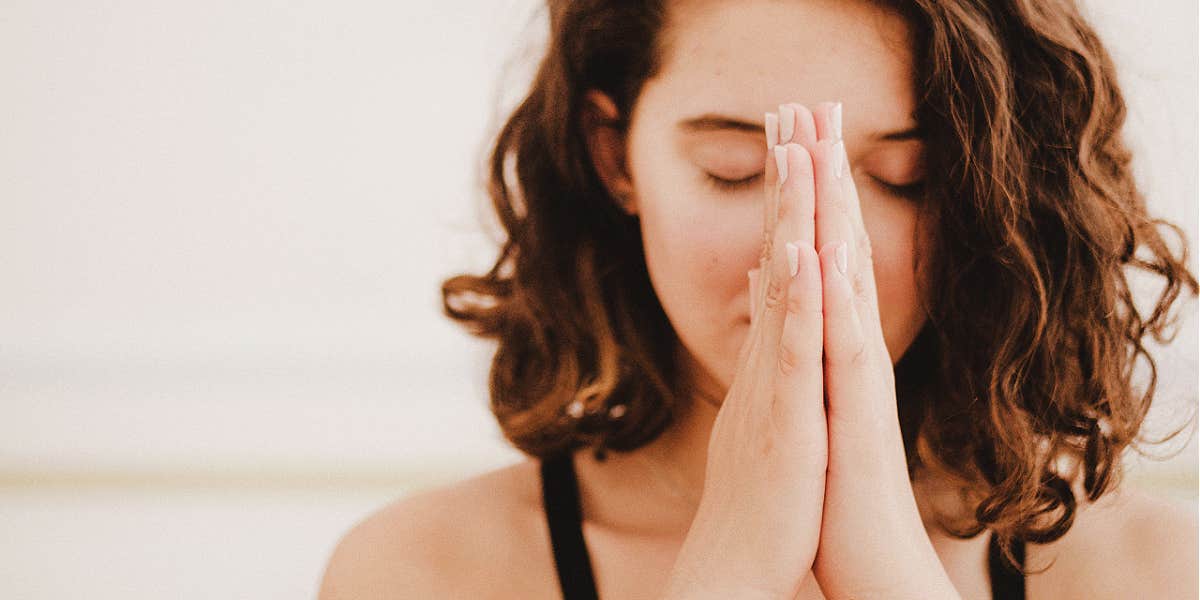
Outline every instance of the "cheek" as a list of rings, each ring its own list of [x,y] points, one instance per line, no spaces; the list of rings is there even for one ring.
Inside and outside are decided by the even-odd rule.
[[[871,240],[881,324],[888,349],[893,361],[897,361],[913,341],[924,323],[914,271],[916,210],[911,204],[893,201],[874,204],[869,210],[864,202],[864,223]]]
[[[749,296],[747,271],[756,266],[761,238],[761,209],[756,207],[744,211],[746,216],[728,215],[728,209],[710,205],[705,200],[683,207],[663,197],[659,201],[639,202],[646,263],[651,282],[667,317],[685,349],[700,368],[726,387],[732,379],[738,350],[749,322]],[[641,198],[649,199],[649,190],[645,190]],[[672,193],[683,193],[677,187]]]
[[[707,313],[693,315],[689,318],[711,321],[729,308],[736,298],[746,294],[746,271],[756,265],[759,240],[753,224],[748,227],[742,223],[746,218],[712,200],[696,196],[686,199],[658,196],[658,189],[639,190],[639,209],[647,266],[657,293],[668,312],[697,311]],[[676,194],[687,194],[675,186]]]
[[[654,286],[666,311],[679,330],[696,319],[708,323],[724,321],[723,315],[739,295],[745,297],[747,284],[746,271],[756,265],[761,227],[761,195],[718,193],[706,186],[696,168],[689,161],[649,142],[663,137],[635,127],[630,143],[630,167],[634,182],[647,266]]]
[[[701,368],[722,381],[730,379],[749,313],[748,270],[757,266],[762,224],[761,194],[721,194],[707,188],[696,172],[680,163],[648,153],[633,153],[631,161],[647,269],[656,294],[682,345]]]

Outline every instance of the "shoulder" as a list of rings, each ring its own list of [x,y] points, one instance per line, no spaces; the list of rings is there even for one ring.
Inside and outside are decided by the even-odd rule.
[[[1029,576],[1030,594],[1033,598],[1196,598],[1195,578],[1197,562],[1197,510],[1189,504],[1165,499],[1140,490],[1125,488],[1103,497],[1094,504],[1082,505],[1070,530],[1062,539],[1045,546],[1029,545],[1026,567],[1035,571],[1051,565],[1044,574]]]
[[[463,481],[413,494],[380,509],[351,528],[338,543],[326,568],[319,596],[320,600],[391,598],[485,597],[502,589],[509,593],[528,588],[527,598],[541,595],[540,588],[549,582],[532,557],[545,557],[546,569],[552,569],[551,555],[542,514],[538,462],[528,459],[516,464],[484,473]]]

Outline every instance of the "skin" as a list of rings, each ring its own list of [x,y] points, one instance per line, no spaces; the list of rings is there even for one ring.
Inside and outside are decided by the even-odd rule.
[[[874,186],[860,195],[843,193],[840,173],[866,159],[874,173],[886,169],[910,182],[921,177],[921,142],[888,140],[914,129],[911,67],[905,22],[872,12],[866,4],[833,10],[811,3],[789,22],[820,23],[810,35],[798,36],[784,28],[731,41],[738,53],[706,36],[732,24],[735,31],[758,32],[738,21],[745,13],[727,14],[701,5],[678,13],[679,30],[702,35],[675,37],[676,50],[663,69],[669,74],[647,84],[634,110],[625,159],[631,193],[627,209],[640,215],[648,270],[658,296],[689,354],[696,387],[729,391],[739,367],[731,343],[743,348],[749,319],[744,274],[763,253],[761,192],[753,186],[715,189],[709,177],[753,182],[765,150],[749,115],[764,102],[800,93],[840,99],[836,109],[826,104],[813,116],[802,105],[779,107],[780,141],[801,141],[808,150],[792,149],[780,155],[780,166],[793,165],[790,183],[808,177],[790,196],[794,202],[780,238],[768,220],[766,239],[776,238],[775,253],[789,240],[821,250],[821,266],[800,287],[781,280],[779,266],[766,265],[763,277],[801,299],[824,287],[824,374],[821,351],[799,338],[821,339],[821,324],[808,321],[821,307],[774,319],[768,306],[765,346],[776,345],[781,330],[792,329],[794,374],[768,386],[777,359],[769,346],[741,389],[717,396],[738,404],[710,436],[704,474],[709,479],[676,578],[693,582],[703,573],[703,590],[750,578],[756,566],[719,558],[711,548],[742,549],[740,556],[780,560],[761,569],[784,576],[760,582],[767,597],[790,597],[800,588],[803,570],[788,578],[788,565],[810,565],[822,591],[838,596],[956,597],[924,531],[905,467],[889,356],[900,357],[922,324],[913,269],[916,204]],[[820,380],[829,398],[828,464],[804,464],[825,452]],[[847,275],[828,268],[831,245],[846,242]],[[770,448],[805,448],[794,456],[784,451],[765,457],[754,442],[784,429]],[[867,22],[874,33],[840,45],[836,39]],[[869,239],[878,239],[879,282],[872,275]],[[782,535],[785,543],[755,552],[762,539]],[[784,55],[804,60],[775,59],[788,44],[802,44]],[[853,197],[853,219],[837,207]],[[858,66],[830,79],[844,60]],[[770,158],[763,169],[771,186],[775,177]],[[762,12],[795,10],[791,5],[769,5]],[[693,596],[699,589],[674,589],[680,598]],[[804,543],[820,532],[820,550]],[[765,410],[771,399],[790,408]],[[888,180],[858,168],[860,177]]]
[[[761,179],[733,190],[716,190],[705,180],[708,173],[732,180],[762,174],[766,150],[762,125],[764,112],[776,110],[779,102],[797,102],[812,106],[824,100],[839,100],[844,106],[843,135],[860,188],[864,218],[874,249],[883,325],[890,352],[898,359],[923,325],[913,268],[916,204],[888,192],[871,178],[901,185],[922,179],[921,141],[877,141],[876,135],[913,128],[914,101],[903,21],[895,18],[884,20],[864,5],[851,4],[834,12],[815,4],[766,3],[757,11],[717,10],[701,2],[678,12],[675,58],[664,66],[666,74],[647,83],[633,112],[628,144],[628,163],[644,237],[647,266],[658,297],[688,351],[719,389],[727,389],[732,379],[736,357],[750,320],[746,272],[758,266],[763,218]],[[761,29],[775,16],[779,22],[822,23],[801,37],[785,30]],[[749,128],[689,125],[692,120],[712,115],[751,124]],[[851,40],[845,33],[878,21],[876,34]],[[716,44],[712,34],[727,38]]]
[[[710,445],[722,403],[737,382],[754,309],[757,326],[763,303],[753,303],[747,273],[759,267],[764,235],[764,189],[776,177],[764,134],[764,114],[792,102],[813,108],[814,138],[828,121],[829,99],[843,103],[842,133],[857,207],[845,215],[843,236],[869,238],[870,258],[851,245],[851,273],[873,274],[872,303],[852,303],[858,333],[873,344],[873,363],[842,362],[844,371],[826,374],[830,397],[828,474],[816,559],[796,590],[796,598],[836,597],[869,579],[872,565],[894,560],[883,572],[912,573],[914,584],[965,598],[988,598],[984,536],[958,541],[939,531],[929,518],[930,508],[948,501],[941,483],[898,477],[903,455],[894,434],[894,394],[886,374],[922,327],[918,286],[912,269],[917,228],[913,201],[890,193],[876,180],[903,185],[924,178],[919,140],[883,141],[876,134],[909,129],[914,98],[903,21],[859,3],[773,1],[683,1],[672,7],[668,28],[672,50],[659,76],[647,82],[633,110],[627,139],[599,126],[587,127],[596,170],[629,212],[639,215],[652,284],[683,343],[677,354],[690,375],[694,399],[673,426],[648,446],[597,463],[587,451],[576,454],[585,534],[602,598],[662,598],[672,572],[682,564],[703,565],[727,546],[699,543],[711,554],[689,550],[689,529],[701,521]],[[528,461],[403,499],[358,524],[339,544],[325,574],[320,598],[558,598],[559,594],[541,504],[537,463]],[[1054,567],[1029,579],[1029,598],[1195,597],[1194,587],[1180,591],[1178,581],[1195,582],[1196,514],[1133,492],[1115,494],[1081,510],[1071,531],[1056,543],[1028,548],[1030,567]],[[835,240],[816,197],[807,265],[817,267],[826,304],[832,256],[824,242]],[[617,116],[610,100],[598,93],[589,95],[591,124]],[[767,274],[780,265],[783,240],[805,237],[792,220],[775,245]],[[881,522],[899,523],[868,550],[853,544]],[[718,190],[705,182],[706,172],[728,179],[760,177],[738,189]],[[719,115],[745,124],[737,127],[691,127],[703,116]],[[883,417],[874,430],[849,409],[857,405]],[[820,143],[810,146],[814,173],[824,164]],[[863,279],[850,277],[841,298],[853,298]],[[884,520],[863,517],[883,510],[895,510]],[[879,502],[881,490],[895,502]],[[793,148],[788,161],[801,160]]]
[[[843,104],[843,138],[861,202],[861,219],[871,242],[881,327],[891,361],[898,360],[924,324],[913,266],[917,225],[915,200],[895,195],[882,184],[909,185],[924,177],[920,139],[882,140],[913,128],[914,97],[904,22],[862,4],[804,3],[757,3],[735,11],[728,3],[698,2],[682,5],[672,17],[674,51],[659,77],[646,83],[633,112],[628,140],[617,139],[611,131],[598,130],[594,149],[598,166],[616,195],[629,198],[627,210],[640,216],[648,270],[658,298],[683,343],[679,358],[690,373],[699,398],[677,426],[644,454],[670,472],[695,501],[704,482],[708,440],[719,404],[730,386],[749,326],[750,298],[746,273],[757,267],[763,240],[763,182],[767,154],[762,114],[778,110],[780,100],[814,105],[835,98]],[[736,189],[717,189],[706,180],[709,174],[731,180],[759,177]],[[611,101],[593,94],[594,106],[605,117],[616,117]],[[770,24],[810,23],[803,36]],[[605,470],[591,461],[579,468]],[[690,519],[672,519],[686,527]]]

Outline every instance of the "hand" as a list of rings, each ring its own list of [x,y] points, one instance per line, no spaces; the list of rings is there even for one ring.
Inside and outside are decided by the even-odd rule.
[[[881,327],[870,244],[841,135],[841,106],[825,102],[810,112],[799,105],[783,105],[780,120],[796,119],[792,131],[803,132],[800,141],[812,154],[816,191],[816,248],[820,249],[824,314],[824,382],[829,453],[820,541],[813,572],[827,598],[953,598],[958,597],[931,545],[919,514],[908,472],[897,410],[893,365]]]
[[[813,161],[803,146],[795,143],[768,152],[765,168],[764,242],[759,271],[765,274],[766,284],[752,296],[751,325],[739,355],[737,372],[715,420],[709,443],[705,482],[700,504],[667,587],[667,597],[794,598],[817,554],[825,484],[827,445],[822,385],[823,323],[820,267],[815,249]],[[782,168],[787,168],[782,186],[777,184]],[[768,118],[768,138],[776,135]],[[794,277],[789,265],[797,265]]]

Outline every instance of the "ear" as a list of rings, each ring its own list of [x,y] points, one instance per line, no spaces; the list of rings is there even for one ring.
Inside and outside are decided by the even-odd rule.
[[[593,166],[602,183],[623,211],[631,215],[637,214],[637,207],[633,187],[626,163],[626,142],[625,129],[622,125],[622,116],[614,102],[605,94],[597,90],[590,90],[585,94],[581,118],[582,130],[584,134]]]

